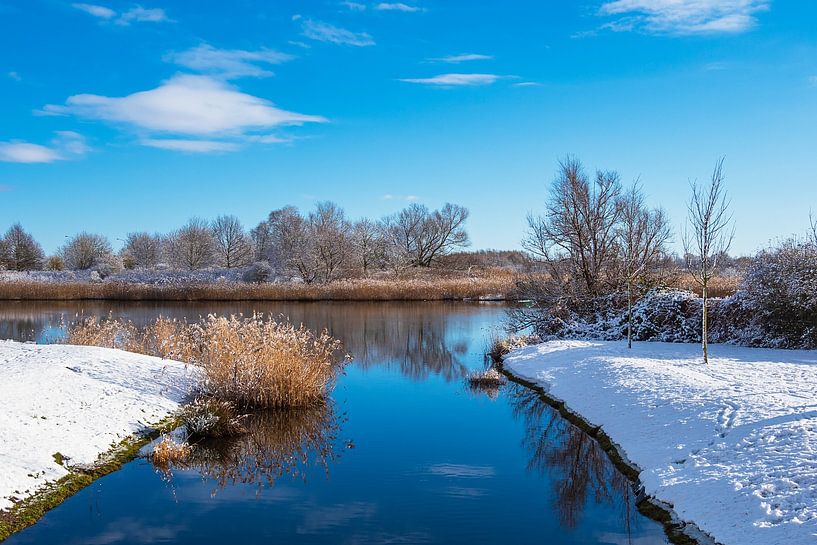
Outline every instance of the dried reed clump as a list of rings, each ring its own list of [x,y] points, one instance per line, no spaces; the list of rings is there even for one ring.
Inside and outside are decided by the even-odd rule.
[[[173,465],[181,464],[190,456],[193,451],[193,447],[185,442],[180,443],[168,434],[164,434],[159,442],[156,443],[150,456],[151,461],[156,467],[166,471]]]
[[[217,438],[230,437],[247,432],[244,423],[247,415],[238,414],[234,404],[228,401],[199,397],[192,402],[184,406],[181,413],[181,417],[184,423],[189,437],[198,439],[203,438]]]
[[[200,392],[206,396],[234,403],[237,407],[268,408],[306,406],[323,400],[335,381],[348,357],[339,357],[341,343],[326,332],[314,333],[302,325],[297,327],[287,321],[276,321],[255,313],[252,317],[235,316],[223,317],[211,315],[195,324],[162,318],[140,330],[130,322],[112,318],[105,319],[89,318],[68,327],[67,343],[111,347],[190,363],[201,367]]]
[[[513,335],[508,337],[495,336],[491,339],[487,353],[488,357],[495,363],[500,363],[507,354],[512,350],[520,348],[541,342],[541,339],[535,335]]]
[[[500,385],[504,383],[504,377],[494,368],[493,367],[481,372],[475,372],[468,377],[468,380],[471,385],[494,386]]]

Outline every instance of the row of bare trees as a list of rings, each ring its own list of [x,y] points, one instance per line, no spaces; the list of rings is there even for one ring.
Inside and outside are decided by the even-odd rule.
[[[364,219],[352,222],[337,204],[322,201],[306,214],[291,206],[274,210],[254,228],[248,231],[236,216],[223,215],[210,222],[194,217],[180,228],[166,235],[146,232],[133,232],[127,235],[119,255],[115,255],[109,240],[105,236],[84,232],[69,238],[56,255],[46,260],[40,246],[17,224],[0,241],[0,267],[14,270],[55,269],[113,271],[119,268],[150,270],[162,268],[191,271],[213,267],[240,268],[256,263],[269,263],[269,271],[286,276],[295,276],[306,282],[329,282],[344,277],[366,275],[379,270],[399,270],[410,267],[431,267],[441,258],[470,243],[465,228],[468,210],[452,203],[435,210],[414,203],[396,214],[378,220]]]
[[[578,158],[569,157],[560,163],[558,175],[551,186],[544,214],[528,216],[528,235],[523,241],[524,248],[539,259],[547,269],[546,280],[528,283],[529,294],[549,315],[560,309],[587,315],[598,311],[623,292],[626,301],[628,345],[632,343],[632,309],[634,300],[661,280],[670,259],[667,246],[673,234],[668,217],[662,209],[648,207],[638,180],[626,189],[615,171],[599,171],[589,177]],[[709,184],[693,184],[687,225],[683,238],[688,271],[701,286],[703,295],[702,335],[704,359],[707,360],[707,311],[708,287],[730,245],[734,231],[724,186],[723,160],[717,163]]]

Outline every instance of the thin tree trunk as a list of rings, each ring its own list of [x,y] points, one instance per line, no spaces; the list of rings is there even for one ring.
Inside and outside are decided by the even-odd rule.
[[[707,306],[708,298],[707,282],[704,281],[702,291],[703,304],[702,313],[702,347],[704,363],[709,364],[708,357],[708,304]]]
[[[627,329],[628,347],[630,350],[632,347],[632,293],[631,280],[628,280],[627,288],[628,308],[628,325]]]

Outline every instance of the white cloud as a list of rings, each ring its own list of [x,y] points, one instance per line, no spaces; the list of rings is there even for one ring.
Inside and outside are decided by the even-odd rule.
[[[364,11],[368,8],[366,5],[358,2],[350,1],[343,1],[339,3],[348,9],[352,11]]]
[[[470,74],[450,73],[448,74],[443,74],[428,78],[402,78],[400,81],[411,83],[440,86],[469,86],[490,85],[501,79],[510,77],[493,74]]]
[[[353,32],[324,22],[308,19],[303,22],[303,35],[308,38],[313,40],[332,43],[342,45],[348,45],[361,47],[366,46],[374,46],[375,42],[370,35],[364,32]]]
[[[247,94],[220,80],[208,76],[196,75],[176,75],[154,89],[138,92],[122,97],[109,97],[91,94],[82,94],[69,97],[64,105],[46,105],[42,111],[47,114],[72,114],[80,117],[118,123],[142,130],[190,135],[240,135],[251,130],[326,121],[323,117],[300,114],[279,109],[267,100]]]
[[[398,200],[410,202],[415,202],[419,200],[419,197],[416,195],[402,195],[386,194],[382,196],[382,200],[386,200],[389,201],[394,200]]]
[[[130,9],[119,14],[114,10],[105,6],[93,4],[81,3],[73,3],[73,7],[95,17],[106,20],[114,20],[115,24],[126,26],[134,22],[167,22],[172,21],[167,16],[164,10],[160,8],[145,8],[139,5],[134,6]]]
[[[405,4],[406,3],[389,3],[381,2],[376,5],[375,10],[386,11],[416,12],[422,11],[422,8]]]
[[[49,163],[60,160],[66,160],[84,156],[90,149],[81,135],[71,131],[57,131],[55,137],[48,146],[19,141],[0,142],[0,161],[18,163]]]
[[[163,9],[157,8],[147,9],[137,5],[129,10],[121,14],[116,23],[122,25],[128,25],[133,22],[170,22],[170,20]]]
[[[116,16],[116,12],[108,7],[98,5],[82,3],[75,3],[71,6],[93,16],[104,19],[110,19]]]
[[[441,57],[427,59],[431,62],[452,63],[454,64],[469,61],[490,60],[494,58],[492,55],[475,54],[466,54],[452,55]]]
[[[769,9],[770,0],[614,0],[605,2],[600,6],[599,15],[618,18],[602,26],[613,31],[620,32],[636,30],[651,33],[681,35],[739,33],[749,30],[757,24],[756,14]]]
[[[140,140],[140,144],[151,147],[175,151],[181,151],[195,153],[221,152],[236,151],[239,147],[238,143],[213,140],[171,139],[156,139],[149,138]]]
[[[244,93],[222,80],[208,76],[179,74],[153,89],[138,92],[122,97],[110,97],[91,94],[74,95],[67,99],[65,105],[46,105],[40,113],[47,115],[73,115],[83,118],[108,122],[123,126],[137,133],[142,144],[153,147],[190,152],[233,151],[245,142],[274,143],[286,140],[273,135],[255,133],[286,126],[326,122],[324,117],[296,113],[280,109],[265,99]]]
[[[521,81],[523,82],[518,82],[513,84],[514,87],[537,87],[542,85],[541,83],[533,81]]]
[[[202,44],[189,50],[169,54],[164,58],[169,61],[196,71],[218,75],[229,79],[239,77],[266,77],[274,74],[263,66],[279,64],[291,60],[294,56],[268,49],[262,49],[254,51],[217,49],[207,44]]]

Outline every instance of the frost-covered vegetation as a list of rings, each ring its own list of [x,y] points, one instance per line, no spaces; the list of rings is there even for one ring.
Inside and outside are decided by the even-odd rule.
[[[697,287],[696,292],[680,289],[678,259],[669,255],[666,245],[672,235],[663,212],[645,207],[638,187],[624,190],[615,172],[600,172],[591,180],[576,159],[565,160],[551,188],[544,215],[529,217],[529,235],[523,243],[549,273],[544,277],[531,276],[520,283],[520,294],[530,304],[512,312],[514,325],[520,329],[531,327],[541,338],[623,339],[680,342],[702,342],[704,361],[708,359],[706,341],[781,348],[817,348],[817,225],[812,221],[810,236],[790,238],[762,251],[749,260],[742,260],[742,272],[733,289],[724,290],[718,275],[735,262],[726,255],[733,232],[729,202],[725,192],[722,162],[718,163],[708,185],[693,185],[685,241],[686,255],[682,258],[689,285]],[[713,299],[713,286],[723,292]]]
[[[286,321],[277,321],[255,314],[251,317],[233,316],[227,317],[209,316],[196,324],[161,318],[145,328],[138,328],[130,322],[111,318],[105,319],[89,318],[69,326],[66,342],[70,344],[108,347],[195,364],[200,369],[198,391],[204,396],[232,403],[240,407],[259,408],[293,407],[311,405],[323,401],[332,387],[347,358],[340,353],[340,343],[326,332],[314,333],[303,326],[297,327]]]

